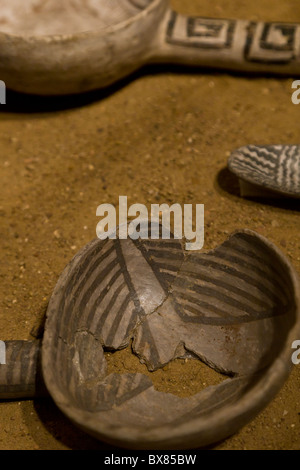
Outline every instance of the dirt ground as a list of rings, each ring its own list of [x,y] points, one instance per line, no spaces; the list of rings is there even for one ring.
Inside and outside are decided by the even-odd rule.
[[[52,291],[63,268],[80,248],[96,236],[96,207],[105,202],[118,205],[118,195],[128,195],[128,203],[203,203],[205,207],[205,249],[214,248],[237,228],[250,228],[265,236],[281,248],[300,273],[299,202],[286,200],[268,201],[241,199],[237,181],[226,169],[228,156],[233,149],[246,144],[299,143],[300,107],[291,103],[291,85],[294,78],[268,78],[181,68],[154,67],[145,69],[110,89],[74,98],[44,99],[8,93],[6,106],[0,106],[0,216],[1,220],[0,321],[1,339],[30,339],[42,320]],[[112,449],[78,430],[60,413],[50,399],[0,402],[0,449]],[[250,423],[229,439],[212,447],[216,449],[300,449],[300,365],[294,367],[291,375],[275,399]],[[300,20],[299,0],[262,0],[258,3],[245,0],[194,0],[189,2],[173,0],[172,5],[176,10],[190,15],[290,21]]]

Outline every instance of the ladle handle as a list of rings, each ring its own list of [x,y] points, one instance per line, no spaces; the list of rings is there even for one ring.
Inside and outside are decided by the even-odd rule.
[[[248,71],[261,73],[290,74],[300,74],[300,24],[275,22],[269,23],[237,20],[191,17],[184,16],[169,10],[159,35],[161,43],[155,52],[152,61],[159,62],[181,64],[235,70],[243,72]]]
[[[40,340],[32,341],[1,341],[0,346],[0,399],[9,399],[32,398],[45,394],[45,388],[42,377],[40,364],[41,346]]]

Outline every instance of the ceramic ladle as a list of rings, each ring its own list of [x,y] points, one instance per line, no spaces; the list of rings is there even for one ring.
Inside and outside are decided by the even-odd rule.
[[[267,239],[250,230],[241,230],[234,233],[221,245],[214,250],[202,253],[185,251],[182,239],[95,240],[86,245],[71,261],[60,277],[49,302],[43,341],[19,341],[6,342],[6,364],[0,365],[0,399],[32,398],[47,391],[64,414],[75,424],[100,440],[119,446],[137,449],[174,448],[179,449],[205,446],[231,435],[257,414],[276,394],[288,376],[292,366],[292,344],[300,336],[300,305],[298,276],[286,257]],[[218,385],[208,387],[192,396],[185,398],[156,390],[150,378],[141,373],[107,373],[107,364],[104,352],[122,349],[132,343],[132,351],[151,372],[163,367],[174,359],[191,355],[224,375],[224,380]]]
[[[33,27],[28,31],[19,30],[12,20],[8,32],[0,32],[0,77],[6,84],[8,88],[22,92],[46,95],[53,95],[77,93],[105,87],[128,75],[145,64],[158,63],[171,63],[232,70],[244,72],[259,72],[294,76],[300,74],[300,24],[276,22],[270,23],[212,18],[188,17],[172,11],[167,0],[99,0],[97,7],[98,17],[91,20],[90,31],[88,24],[84,24],[84,31],[78,33],[78,26],[74,33],[69,32],[51,33],[50,21],[45,30]],[[33,11],[32,15],[37,14],[34,25],[40,21],[38,14]],[[84,14],[89,2],[82,6]]]

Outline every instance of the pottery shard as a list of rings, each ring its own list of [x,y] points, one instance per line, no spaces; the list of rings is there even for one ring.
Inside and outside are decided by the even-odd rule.
[[[94,414],[101,413],[101,422],[107,420],[108,424],[117,423],[119,427],[126,426],[132,427],[132,422],[144,432],[151,429],[153,423],[166,426],[183,423],[189,420],[216,410],[220,405],[220,400],[216,400],[216,393],[221,401],[222,405],[234,402],[240,394],[247,381],[242,378],[224,380],[219,386],[211,386],[189,398],[180,398],[172,394],[159,392],[155,390],[152,384],[151,379],[142,374],[110,374],[99,386],[98,390],[97,405],[90,409]]]
[[[282,285],[280,289],[280,273],[275,271],[271,264],[266,264],[267,252],[263,252],[259,246],[253,247],[247,236],[241,235],[231,239],[214,251],[206,254],[190,254],[183,262],[164,303],[160,305],[152,315],[148,315],[137,329],[134,338],[133,349],[150,370],[154,370],[164,365],[176,357],[180,357],[185,351],[189,351],[217,370],[230,374],[246,374],[262,368],[268,364],[276,352],[276,334],[285,326],[283,312],[287,310],[288,294]]]
[[[135,329],[165,301],[170,287],[180,268],[184,256],[182,250],[181,242],[177,240],[162,242],[152,244],[135,242],[129,239],[123,240],[107,240],[99,244],[99,241],[86,257],[80,268],[80,272],[76,271],[65,299],[64,312],[72,311],[72,323],[68,323],[63,316],[59,335],[70,341],[78,331],[87,331],[107,349],[116,350],[127,346],[134,334]],[[165,268],[169,271],[164,273]]]

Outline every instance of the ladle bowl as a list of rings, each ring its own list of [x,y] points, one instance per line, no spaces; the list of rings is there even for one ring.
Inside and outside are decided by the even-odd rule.
[[[7,365],[0,365],[0,399],[33,397],[41,391],[44,380],[47,391],[64,414],[75,424],[96,438],[117,446],[136,449],[186,449],[210,445],[233,434],[252,419],[272,400],[287,378],[292,368],[292,343],[300,337],[300,320],[299,279],[289,260],[269,241],[251,230],[241,230],[232,234],[223,244],[208,252],[185,252],[182,239],[161,240],[95,240],[86,245],[73,259],[62,273],[50,299],[42,342],[7,342]],[[108,373],[104,350],[117,351],[132,343],[132,351],[152,372],[164,366],[174,359],[191,355],[224,375],[224,381],[185,398],[155,390],[150,377],[139,373]]]

